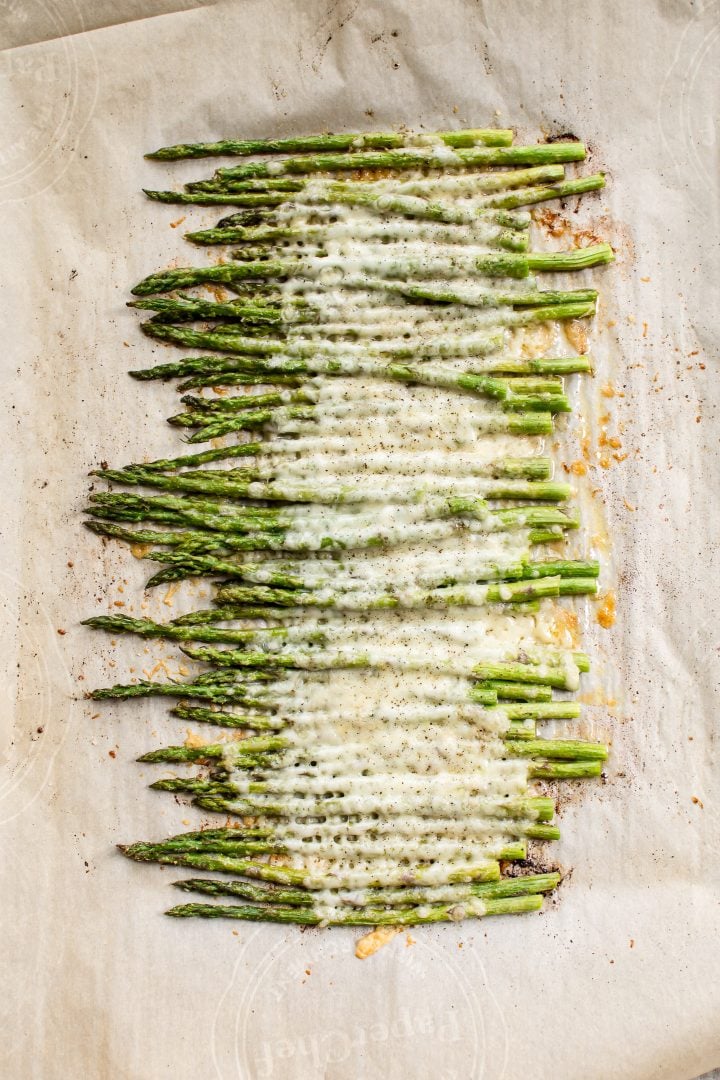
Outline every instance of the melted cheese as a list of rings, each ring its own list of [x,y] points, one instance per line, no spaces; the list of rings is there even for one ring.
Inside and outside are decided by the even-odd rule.
[[[326,922],[373,900],[367,888],[421,886],[425,903],[451,903],[455,918],[482,914],[485,908],[465,883],[492,873],[494,860],[525,835],[534,818],[523,801],[529,790],[529,762],[507,752],[508,716],[504,710],[472,704],[473,670],[480,661],[516,661],[535,665],[537,677],[560,672],[568,690],[578,686],[578,668],[571,652],[553,648],[549,617],[506,610],[488,600],[487,582],[510,571],[530,555],[530,533],[523,515],[510,527],[482,508],[475,516],[450,516],[446,496],[488,496],[499,461],[542,453],[541,440],[511,434],[511,415],[490,398],[461,391],[452,381],[457,372],[491,370],[493,352],[506,347],[515,357],[535,356],[554,341],[545,329],[529,327],[509,302],[513,293],[537,290],[535,279],[483,278],[477,262],[498,248],[505,228],[478,213],[485,193],[502,186],[501,174],[488,174],[480,193],[471,175],[418,172],[367,187],[380,197],[372,207],[328,203],[332,182],[311,179],[300,197],[276,211],[277,224],[289,232],[283,255],[295,260],[295,273],[280,285],[287,338],[277,356],[302,359],[314,378],[304,385],[310,404],[298,414],[288,394],[273,412],[268,438],[252,461],[259,480],[248,493],[262,500],[269,481],[286,500],[275,553],[237,558],[243,582],[276,585],[278,574],[297,578],[315,596],[316,606],[277,612],[284,635],[256,634],[249,648],[294,661],[294,669],[254,695],[256,707],[270,709],[268,725],[282,732],[285,744],[266,762],[244,769],[236,741],[229,743],[224,762],[237,794],[238,812],[266,813],[288,866],[303,871],[305,884],[316,891],[315,912]],[[420,366],[428,386],[374,379],[377,369],[397,359]],[[404,296],[408,276],[457,299],[430,307]],[[434,168],[457,168],[461,163],[453,149],[433,142]],[[439,197],[449,209],[445,221],[424,220],[428,197]],[[379,595],[394,598],[400,610],[367,610]],[[343,506],[301,504],[315,491]],[[405,197],[406,216],[389,212],[398,191]],[[508,218],[521,236],[528,214]],[[312,229],[307,242],[299,243],[297,230]]]

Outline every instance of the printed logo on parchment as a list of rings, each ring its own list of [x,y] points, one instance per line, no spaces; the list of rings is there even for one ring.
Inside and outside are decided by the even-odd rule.
[[[6,719],[0,744],[0,827],[25,812],[45,788],[52,774],[54,760],[66,735],[68,726],[63,727],[61,737],[54,728],[62,718],[62,707],[73,689],[70,672],[58,646],[58,635],[46,611],[24,591],[21,583],[10,575],[0,573],[0,605],[6,624],[18,628],[15,642],[6,634],[4,661],[0,675],[0,712]],[[12,727],[6,720],[14,714],[18,719]],[[52,750],[45,749],[49,742]]]
[[[40,194],[53,184],[69,165],[76,141],[92,115],[97,94],[97,65],[88,36],[78,32],[78,26],[82,27],[82,17],[74,10],[74,0],[62,6],[42,0],[0,0],[0,25],[32,25],[35,20],[52,29],[51,41],[0,51],[0,100],[4,101],[2,122],[3,136],[0,148],[0,203]],[[69,33],[68,10],[76,15]]]
[[[720,3],[716,0],[709,3],[698,5],[679,39],[674,58],[665,78],[658,102],[658,122],[665,146],[678,173],[687,178],[689,168],[694,175],[689,194],[696,206],[707,209],[707,194],[715,180],[718,135],[717,130],[717,110],[706,89],[716,85],[716,74],[720,66]]]
[[[455,940],[438,943],[431,928],[410,928],[412,944],[404,932],[366,961],[354,960],[352,933],[342,930],[300,932],[297,928],[279,940],[277,928],[251,929],[219,1005],[213,1022],[212,1045],[214,1073],[217,1080],[294,1080],[298,1077],[362,1077],[373,1080],[396,1074],[388,1066],[415,1063],[416,1075],[431,1076],[436,1080],[480,1080],[491,1075],[495,1080],[503,1074],[508,1051],[508,1031],[477,950],[461,952]],[[354,963],[352,994],[342,979],[348,963]],[[248,932],[247,924],[237,923],[243,939]],[[364,933],[361,927],[353,932],[356,938]]]

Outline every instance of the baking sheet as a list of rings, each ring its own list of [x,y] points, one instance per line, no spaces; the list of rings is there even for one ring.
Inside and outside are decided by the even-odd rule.
[[[317,1078],[332,1080],[514,1078],[690,1078],[720,1063],[716,715],[720,668],[718,544],[718,182],[718,3],[647,0],[635,4],[446,0],[240,0],[150,17],[178,4],[101,6],[6,0],[0,5],[3,132],[0,160],[4,476],[0,588],[6,624],[2,657],[3,724],[0,816],[3,944],[0,1073],[9,1080],[84,1075],[111,1080]],[[610,469],[593,468],[586,500],[613,536],[620,614],[611,633],[590,620],[585,642],[602,659],[595,689],[592,729],[614,740],[607,783],[565,802],[557,858],[573,875],[542,915],[417,930],[361,964],[352,954],[355,934],[165,920],[177,871],[131,865],[114,853],[114,843],[176,832],[197,819],[194,812],[146,789],[151,774],[132,759],[174,732],[162,703],[98,708],[81,697],[82,688],[125,680],[130,665],[153,667],[158,650],[82,631],[77,621],[116,602],[138,611],[144,572],[118,545],[104,548],[78,525],[90,468],[103,459],[119,463],[166,452],[178,443],[162,422],[174,397],[170,388],[132,383],[125,370],[150,363],[154,351],[123,306],[129,286],[150,270],[186,256],[173,224],[186,210],[144,202],[140,186],[162,187],[207,171],[204,162],[171,168],[142,161],[142,151],[184,139],[410,126],[432,128],[491,123],[518,127],[519,140],[572,131],[590,143],[588,170],[607,168],[610,186],[578,219],[617,245],[619,265],[602,276],[603,301],[594,348],[601,368],[585,403],[623,445]],[[214,221],[217,211],[192,209],[193,222]],[[597,457],[601,425],[587,432]]]

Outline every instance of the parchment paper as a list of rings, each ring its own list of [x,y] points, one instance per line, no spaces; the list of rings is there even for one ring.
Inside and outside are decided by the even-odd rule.
[[[720,662],[718,390],[718,3],[666,0],[586,2],[494,0],[245,0],[148,17],[173,5],[102,5],[0,0],[6,50],[0,54],[3,374],[2,596],[3,608],[2,926],[0,1075],[8,1080],[265,1079],[394,1080],[691,1078],[720,1063],[720,968],[716,720]],[[589,730],[614,741],[607,783],[565,800],[557,858],[573,874],[542,915],[415,931],[362,964],[353,957],[354,934],[168,920],[161,913],[180,896],[168,884],[183,873],[129,864],[114,851],[114,843],[166,835],[198,820],[195,812],[147,789],[151,771],[133,763],[138,753],[179,736],[161,703],[99,708],[82,698],[83,687],[127,680],[129,666],[153,668],[159,650],[80,630],[79,619],[116,603],[138,612],[147,569],[114,544],[105,548],[79,526],[89,469],[105,458],[117,465],[178,447],[163,421],[174,405],[172,388],[133,383],[124,373],[154,356],[124,304],[129,286],[153,269],[190,256],[171,226],[185,211],[143,201],[140,186],[163,187],[208,171],[204,163],[172,168],[142,162],[143,151],[177,140],[423,125],[428,128],[495,123],[517,126],[520,140],[570,132],[587,139],[593,153],[586,169],[607,168],[610,186],[578,219],[617,245],[618,266],[602,275],[603,300],[595,349],[601,369],[585,401],[593,461],[603,429],[622,443],[608,469],[592,469],[585,497],[612,536],[620,618],[609,632],[588,617],[587,648],[600,658]],[[217,211],[192,209],[192,222],[213,222]]]

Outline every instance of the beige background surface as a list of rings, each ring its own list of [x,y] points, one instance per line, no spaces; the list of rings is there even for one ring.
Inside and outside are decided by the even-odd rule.
[[[720,1060],[720,938],[716,719],[720,661],[718,546],[718,177],[719,4],[675,0],[606,3],[518,0],[246,0],[166,13],[187,4],[53,4],[46,0],[0,0],[2,137],[0,144],[3,489],[0,591],[5,616],[0,801],[2,925],[0,1076],[9,1080],[258,1078],[356,1080],[423,1078],[686,1080],[716,1066]],[[144,570],[112,546],[105,551],[78,526],[88,469],[104,458],[119,464],[176,446],[164,424],[174,392],[130,382],[124,372],[152,358],[123,303],[132,282],[181,253],[179,234],[169,227],[183,212],[146,203],[138,190],[205,172],[203,164],[173,171],[141,161],[142,151],[177,139],[410,125],[432,127],[493,122],[518,126],[522,138],[574,131],[593,149],[590,167],[607,168],[611,183],[589,222],[616,244],[620,263],[606,276],[597,352],[602,374],[626,394],[604,402],[628,458],[592,479],[615,540],[621,616],[610,636],[595,626],[600,685],[623,696],[613,714],[595,709],[596,727],[615,741],[608,784],[564,806],[558,859],[573,872],[559,899],[540,916],[416,932],[361,965],[352,956],[353,934],[166,921],[173,872],[132,866],[115,854],[113,843],[178,830],[193,813],[145,789],[151,774],[132,762],[138,753],[176,735],[161,705],[95,709],[78,691],[125,677],[138,654],[137,643],[110,644],[78,628],[78,620],[116,600],[137,606]],[[198,223],[220,215],[193,210]]]

